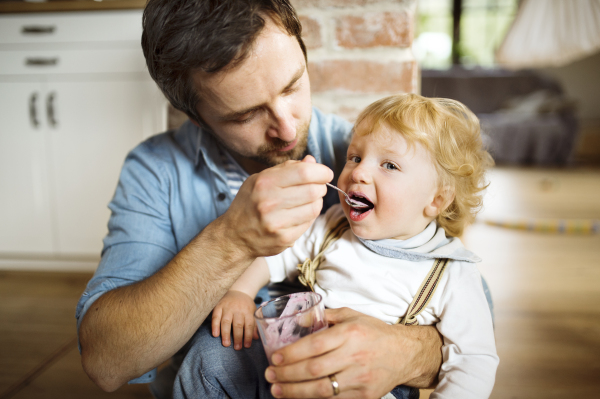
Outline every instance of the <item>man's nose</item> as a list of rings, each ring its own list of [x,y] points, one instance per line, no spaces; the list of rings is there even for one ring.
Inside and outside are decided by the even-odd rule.
[[[271,128],[269,130],[268,136],[278,138],[285,142],[292,142],[296,137],[296,129],[295,118],[294,118],[291,110],[291,106],[284,101],[279,101],[273,111],[273,120]]]

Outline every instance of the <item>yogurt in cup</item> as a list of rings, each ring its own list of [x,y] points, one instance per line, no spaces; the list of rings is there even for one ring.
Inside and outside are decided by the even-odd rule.
[[[328,328],[323,301],[321,295],[313,292],[301,292],[278,297],[262,304],[256,311],[254,315],[257,323],[258,329],[269,363],[271,364],[271,356],[273,352],[280,348],[290,344],[309,334]]]

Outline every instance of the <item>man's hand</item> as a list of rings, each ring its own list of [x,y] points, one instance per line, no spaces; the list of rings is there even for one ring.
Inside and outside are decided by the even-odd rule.
[[[222,336],[222,344],[227,347],[231,345],[231,331],[233,325],[233,333],[234,349],[240,350],[243,346],[247,348],[251,347],[252,339],[258,339],[258,335],[255,326],[254,314],[256,307],[252,298],[243,292],[233,290],[229,290],[226,295],[222,298],[213,311],[212,318],[212,333],[214,337]]]
[[[79,335],[82,348],[82,363],[85,371],[96,384],[106,391],[113,391],[131,379],[137,377],[159,365],[172,356],[190,339],[219,301],[257,257],[277,254],[290,246],[310,225],[319,214],[322,207],[322,198],[326,192],[325,182],[331,181],[334,173],[327,167],[318,163],[308,155],[303,161],[289,161],[249,177],[243,185],[227,212],[207,226],[165,266],[151,276],[136,283],[112,290],[104,294],[94,302],[94,309],[87,312],[80,325]]]
[[[333,179],[333,172],[327,167],[321,164],[317,164],[312,156],[306,156],[303,161],[289,161],[250,176],[243,184],[227,212],[223,215],[233,238],[241,247],[246,248],[249,254],[254,257],[275,255],[290,247],[308,228],[321,211],[324,197],[328,191],[324,184]]]
[[[335,375],[339,386],[339,398],[380,398],[402,383],[424,388],[430,386],[435,380],[442,362],[441,351],[442,340],[434,327],[428,326],[424,327],[395,325],[391,326],[377,319],[346,308],[325,311],[330,325],[329,329],[308,336],[275,352],[272,356],[273,365],[266,370],[266,379],[273,384],[271,391],[276,398],[323,398],[333,396],[333,390],[329,375]]]

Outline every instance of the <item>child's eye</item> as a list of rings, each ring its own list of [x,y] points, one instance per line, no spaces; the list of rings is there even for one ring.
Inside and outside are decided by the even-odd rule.
[[[356,156],[350,156],[348,159],[348,161],[356,163],[360,163],[361,159],[360,157]]]
[[[382,166],[386,169],[391,170],[398,170],[398,167],[392,163],[388,162],[384,162]]]

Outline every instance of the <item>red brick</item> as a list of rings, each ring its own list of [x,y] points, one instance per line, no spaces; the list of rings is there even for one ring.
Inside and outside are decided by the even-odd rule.
[[[407,92],[416,92],[416,62],[412,61],[402,62],[393,61],[389,62],[380,62],[365,60],[327,60],[319,62],[309,62],[309,74],[312,92],[317,93],[332,90],[366,93]]]
[[[322,46],[321,33],[321,26],[318,20],[300,14],[299,18],[302,25],[302,37],[305,44],[307,48],[312,49],[318,48]]]
[[[374,13],[368,13],[362,16],[343,16],[336,18],[336,37],[338,45],[345,48],[365,48],[381,46],[408,47],[412,44],[413,37],[412,32],[412,19],[407,12],[378,12]]]

